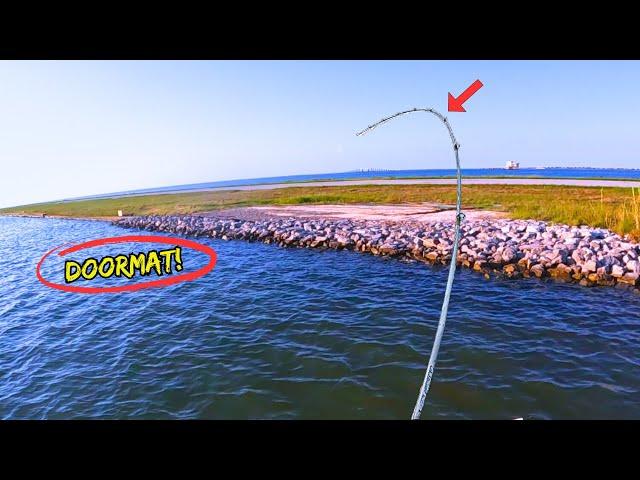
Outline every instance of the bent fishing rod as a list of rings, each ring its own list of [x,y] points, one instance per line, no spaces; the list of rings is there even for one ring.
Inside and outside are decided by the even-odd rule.
[[[411,419],[416,421],[420,417],[433,375],[442,338],[444,332],[456,266],[461,224],[464,219],[464,215],[461,211],[462,183],[459,156],[459,145],[456,139],[451,126],[447,118],[437,111],[431,108],[415,108],[399,112],[384,118],[356,134],[360,136],[365,134],[379,126],[403,115],[416,112],[423,112],[430,113],[437,117],[446,127],[450,136],[455,156],[457,184],[456,218],[455,223],[455,238],[442,308],[438,325],[425,376],[412,414]]]

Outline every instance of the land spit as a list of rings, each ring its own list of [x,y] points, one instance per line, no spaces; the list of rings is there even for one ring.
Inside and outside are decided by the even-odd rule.
[[[451,261],[454,235],[453,211],[433,209],[431,217],[419,221],[409,215],[390,215],[388,219],[369,218],[365,215],[354,218],[331,217],[331,211],[323,211],[330,218],[315,216],[289,216],[292,207],[282,207],[278,212],[269,209],[251,208],[187,215],[125,217],[112,222],[117,226],[225,240],[240,239],[294,247],[342,249],[445,265]],[[640,292],[640,245],[605,229],[552,224],[541,221],[504,219],[497,216],[471,213],[462,225],[462,233],[457,263],[481,273],[487,278],[498,275],[510,278],[534,277],[541,278],[548,277],[567,282],[576,282],[586,286],[622,286]]]

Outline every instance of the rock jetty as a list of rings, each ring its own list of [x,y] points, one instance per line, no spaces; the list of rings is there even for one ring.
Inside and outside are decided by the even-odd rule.
[[[488,220],[463,223],[460,247],[457,260],[458,264],[482,273],[488,278],[493,274],[511,278],[533,277],[542,278],[547,277],[588,286],[623,286],[640,291],[640,245],[605,229],[561,225],[529,220]],[[345,249],[376,255],[408,258],[433,264],[448,264],[451,260],[455,225],[445,222],[428,223],[334,219],[276,218],[248,219],[192,215],[126,217],[113,221],[116,226],[226,240],[240,239],[295,247]]]

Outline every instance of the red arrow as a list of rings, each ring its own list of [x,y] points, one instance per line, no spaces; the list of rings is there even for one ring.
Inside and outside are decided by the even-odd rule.
[[[476,80],[456,98],[450,93],[448,93],[448,111],[453,112],[466,112],[462,105],[484,85],[480,80]]]

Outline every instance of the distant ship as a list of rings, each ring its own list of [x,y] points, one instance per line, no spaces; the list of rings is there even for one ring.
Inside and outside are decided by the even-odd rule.
[[[505,168],[509,170],[519,169],[520,165],[519,162],[509,161],[507,161],[506,164]]]

